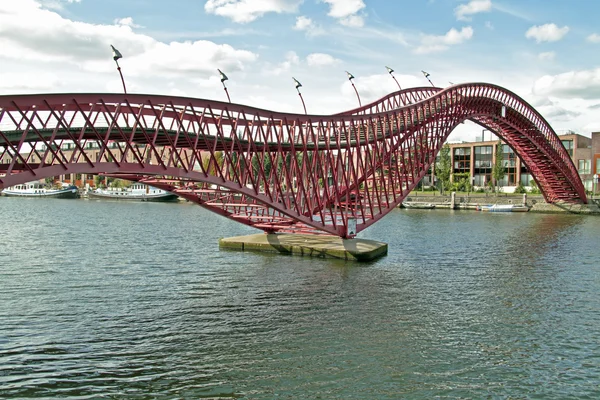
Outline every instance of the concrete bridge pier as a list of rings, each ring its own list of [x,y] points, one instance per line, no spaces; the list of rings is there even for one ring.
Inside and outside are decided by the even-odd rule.
[[[386,255],[389,247],[386,243],[362,239],[343,239],[339,237],[323,235],[299,234],[266,234],[260,233],[252,235],[219,239],[219,247],[225,249],[243,251],[278,253],[323,258],[333,258],[357,261],[371,261]]]

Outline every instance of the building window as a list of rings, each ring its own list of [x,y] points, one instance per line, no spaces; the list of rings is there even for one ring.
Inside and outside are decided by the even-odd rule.
[[[491,171],[493,156],[493,146],[476,146],[475,149],[475,169],[490,169]]]
[[[516,186],[517,176],[517,172],[516,168],[517,162],[517,157],[513,150],[507,144],[502,145],[503,158],[502,165],[505,170],[505,174],[504,178],[500,182],[500,186]]]
[[[470,169],[471,163],[470,165],[471,155],[471,147],[467,147],[463,148],[454,148],[454,173],[463,173],[465,172],[470,173]]]
[[[570,156],[572,157],[573,155],[573,140],[561,140],[562,143],[565,148]]]
[[[596,160],[596,174],[600,174],[600,158],[599,158],[597,159]]]
[[[527,173],[521,173],[520,180],[521,184],[524,186],[531,186],[533,182],[533,179],[531,174]]]
[[[477,187],[484,187],[490,181],[491,175],[479,174],[475,174],[474,176],[473,185]]]
[[[580,174],[590,174],[591,172],[591,160],[585,160],[581,159],[583,160],[578,160],[578,170]]]

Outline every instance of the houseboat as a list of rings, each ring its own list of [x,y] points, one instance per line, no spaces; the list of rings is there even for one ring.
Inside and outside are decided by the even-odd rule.
[[[69,185],[63,184],[61,188],[53,189],[55,188],[46,188],[44,184],[36,181],[8,187],[2,191],[3,196],[12,197],[45,198],[63,198],[72,199],[80,197],[77,187]]]
[[[144,201],[159,202],[176,201],[178,196],[169,192],[147,185],[139,183],[133,183],[130,187],[124,188],[113,188],[97,189],[88,192],[88,198],[93,199],[123,200],[126,201]]]

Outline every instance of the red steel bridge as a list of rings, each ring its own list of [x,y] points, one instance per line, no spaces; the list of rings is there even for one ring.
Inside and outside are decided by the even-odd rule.
[[[141,94],[48,94],[0,96],[0,189],[17,184],[67,174],[86,174],[118,176],[168,190],[223,216],[267,232],[320,233],[349,238],[373,224],[401,203],[428,171],[449,134],[460,123],[470,120],[493,132],[513,149],[530,171],[548,202],[588,203],[584,188],[572,161],[555,132],[543,117],[523,99],[502,87],[483,83],[468,83],[444,88],[424,87],[401,90],[360,108],[333,115],[309,115],[282,113],[241,105],[201,99]]]

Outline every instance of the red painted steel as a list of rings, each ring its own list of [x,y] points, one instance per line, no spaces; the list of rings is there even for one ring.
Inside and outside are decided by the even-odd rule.
[[[241,105],[209,100],[152,95],[87,94],[0,95],[0,173],[0,188],[43,178],[68,174],[98,174],[120,176],[168,190],[228,218],[268,232],[309,232],[351,237],[379,220],[402,201],[428,171],[449,134],[462,121],[471,120],[494,132],[516,152],[534,176],[547,201],[587,202],[583,186],[571,159],[549,124],[526,102],[508,90],[489,84],[474,83],[453,86],[445,89],[426,87],[401,90],[355,110],[328,116],[281,113]],[[355,222],[357,231],[347,231]]]

